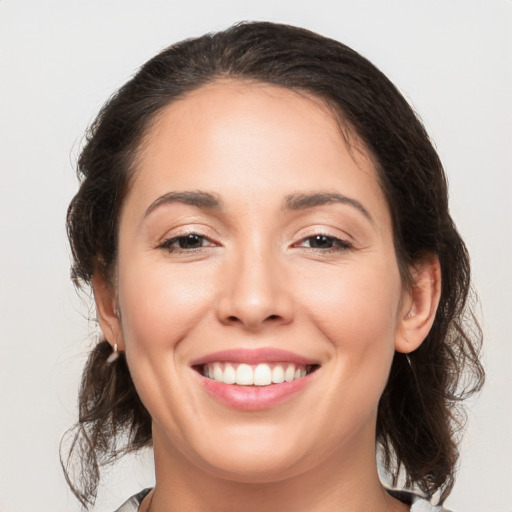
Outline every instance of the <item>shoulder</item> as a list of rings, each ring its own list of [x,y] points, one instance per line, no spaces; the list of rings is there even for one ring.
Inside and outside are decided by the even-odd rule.
[[[115,512],[137,512],[141,503],[144,498],[152,489],[148,488],[142,491],[131,497],[118,508]]]

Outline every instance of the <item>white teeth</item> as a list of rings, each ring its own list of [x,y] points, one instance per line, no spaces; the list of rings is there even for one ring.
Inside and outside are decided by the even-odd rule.
[[[279,384],[284,382],[288,382],[305,377],[308,374],[305,366],[296,367],[294,363],[282,364],[271,364],[263,363],[253,366],[244,363],[238,364],[216,362],[214,363],[206,364],[202,369],[203,376],[227,384],[266,386],[273,384]]]
[[[232,365],[228,364],[227,363],[224,370],[223,379],[220,381],[225,383],[226,384],[235,384],[236,382],[236,372]]]
[[[213,376],[214,380],[221,382],[223,381],[223,372],[220,364],[218,363],[214,363],[213,368]]]
[[[294,380],[295,372],[295,366],[293,365],[289,365],[286,370],[284,378],[286,382],[290,382]]]
[[[252,368],[247,364],[242,363],[238,367],[236,371],[236,384],[241,385],[254,385],[254,374]]]
[[[267,364],[259,364],[254,371],[254,385],[259,386],[263,386],[270,385],[273,381],[273,373],[270,368]]]
[[[280,365],[278,365],[273,368],[272,373],[272,378],[271,376],[272,383],[280,383],[284,382],[285,378],[285,373],[283,367]]]

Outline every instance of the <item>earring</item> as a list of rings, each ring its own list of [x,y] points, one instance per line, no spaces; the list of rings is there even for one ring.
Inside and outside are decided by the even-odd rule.
[[[113,348],[113,352],[109,355],[106,361],[107,364],[110,364],[117,360],[119,356],[118,346],[117,343],[115,343]]]

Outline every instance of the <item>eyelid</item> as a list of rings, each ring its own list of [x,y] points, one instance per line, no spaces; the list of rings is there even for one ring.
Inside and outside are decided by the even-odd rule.
[[[354,247],[352,243],[345,239],[330,235],[322,233],[318,233],[316,234],[303,237],[297,242],[292,245],[297,246],[301,246],[302,243],[308,240],[313,239],[319,236],[324,237],[333,241],[337,244],[338,249],[346,249]],[[312,249],[325,251],[330,249],[323,249],[309,247]]]
[[[323,254],[342,253],[346,251],[349,251],[355,248],[354,239],[347,233],[342,231],[338,228],[322,225],[313,225],[298,231],[294,241],[291,245],[292,248],[297,249],[302,249],[308,252],[313,252]],[[304,243],[308,240],[318,236],[322,236],[332,240],[333,244],[332,247],[309,247]]]
[[[218,246],[208,238],[204,236],[197,233],[190,233],[187,235],[180,235],[169,238],[163,241],[157,248],[167,251],[169,253],[192,254],[196,254],[209,248]],[[181,239],[185,239],[188,236],[193,234],[201,238],[201,239],[209,241],[210,243],[206,245],[202,245],[198,247],[185,248],[181,247],[173,247],[173,244],[177,242]]]
[[[161,229],[163,234],[158,237],[159,243],[172,238],[177,238],[187,236],[191,234],[194,234],[217,241],[218,235],[211,227],[204,224],[191,222],[182,222],[184,223],[177,224],[165,230]]]
[[[340,229],[340,228],[323,225],[315,225],[299,230],[298,231],[295,237],[296,240],[301,240],[319,235],[340,240],[347,243],[354,244],[354,238],[348,233]]]
[[[185,226],[181,226],[171,229],[162,236],[155,245],[157,249],[168,249],[171,243],[181,238],[185,238],[191,235],[196,235],[210,242],[208,245],[193,249],[176,249],[186,252],[198,251],[205,248],[219,246],[218,236],[213,233],[211,229],[204,226],[199,227],[195,225],[187,225]]]

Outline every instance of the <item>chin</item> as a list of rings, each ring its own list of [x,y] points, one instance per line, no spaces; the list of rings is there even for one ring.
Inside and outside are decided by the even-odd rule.
[[[300,465],[304,457],[297,449],[298,443],[286,443],[281,436],[274,437],[260,436],[253,436],[248,440],[239,439],[232,440],[227,447],[220,443],[216,445],[214,450],[210,445],[208,451],[198,454],[210,471],[223,478],[242,483],[266,483],[280,481],[300,472]]]
[[[208,472],[220,478],[234,482],[243,483],[258,484],[275,483],[291,477],[301,472],[296,463],[295,464],[281,460],[277,461],[275,456],[262,457],[255,461],[227,460],[215,460],[215,466],[208,464]]]

